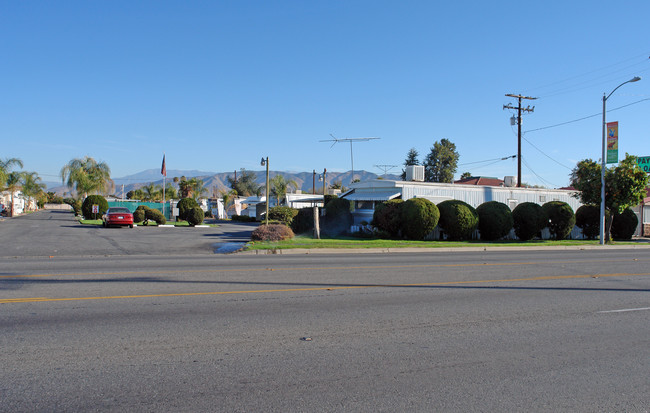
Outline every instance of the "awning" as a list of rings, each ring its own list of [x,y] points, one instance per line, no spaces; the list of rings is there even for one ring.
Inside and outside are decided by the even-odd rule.
[[[360,192],[355,192],[351,194],[343,196],[343,198],[353,201],[387,201],[401,196],[401,192],[391,191],[385,191],[383,192],[366,192],[368,193]]]

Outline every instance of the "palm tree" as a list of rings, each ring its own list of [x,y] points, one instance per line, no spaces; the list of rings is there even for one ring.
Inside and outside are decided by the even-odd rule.
[[[149,183],[149,184],[142,187],[142,189],[144,196],[143,200],[154,201],[162,198],[162,187],[153,183]]]
[[[192,197],[196,200],[201,197],[201,195],[208,192],[208,189],[205,185],[203,180],[195,178],[191,178],[189,182],[191,187]]]
[[[0,160],[0,190],[4,188],[13,165],[17,165],[21,168],[24,166],[21,160],[17,158],[7,158],[4,160]]]
[[[10,172],[7,176],[5,183],[5,187],[11,194],[11,217],[15,216],[14,215],[14,196],[17,191],[21,189],[21,174],[18,172]]]
[[[87,156],[82,159],[77,158],[73,159],[61,169],[60,176],[68,188],[73,188],[76,190],[78,197],[83,198],[92,193],[105,193],[109,191],[113,188],[114,184],[110,177],[110,167],[104,162],[97,162],[92,158]]]
[[[178,196],[178,192],[176,188],[174,187],[172,183],[167,182],[165,189],[165,196],[167,200],[172,199],[176,199]]]
[[[229,191],[221,191],[220,194],[224,205],[224,209],[227,215],[228,210],[234,206],[234,202],[238,195],[236,190],[232,189]]]
[[[298,184],[293,180],[287,180],[281,175],[277,175],[270,179],[270,184],[271,188],[270,190],[271,194],[275,196],[277,199],[278,206],[280,203],[281,197],[285,198],[289,186],[293,186],[294,188],[298,188]]]
[[[192,188],[191,181],[188,181],[185,176],[181,176],[179,180],[177,181],[175,177],[173,181],[178,183],[180,195],[181,198],[187,198],[191,196],[192,192]]]
[[[36,172],[24,172],[20,174],[22,189],[22,193],[28,197],[28,206],[31,205],[31,199],[39,196],[43,191],[46,187],[46,185],[42,183],[41,179]]]

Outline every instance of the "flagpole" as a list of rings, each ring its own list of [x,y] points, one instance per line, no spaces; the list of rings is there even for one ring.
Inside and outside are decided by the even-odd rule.
[[[163,161],[162,165],[161,172],[163,175],[163,199],[162,212],[164,217],[166,218],[165,211],[165,200],[166,174],[165,156],[165,152],[163,156]]]

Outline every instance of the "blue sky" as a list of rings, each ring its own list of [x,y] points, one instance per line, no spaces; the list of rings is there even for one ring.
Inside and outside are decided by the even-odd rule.
[[[0,158],[22,158],[25,170],[37,171],[45,181],[56,181],[61,167],[72,159],[88,155],[109,165],[115,178],[160,166],[164,152],[168,168],[222,172],[238,169],[261,170],[259,158],[269,156],[272,171],[350,170],[350,145],[319,142],[333,135],[340,138],[377,137],[381,139],[354,144],[354,168],[381,173],[375,165],[400,165],[389,172],[399,172],[409,149],[415,147],[423,159],[435,141],[446,138],[455,143],[460,154],[458,173],[499,177],[518,174],[516,160],[494,161],[517,153],[516,128],[510,125],[511,112],[502,106],[517,103],[507,93],[535,96],[535,112],[523,116],[523,182],[554,187],[567,185],[570,170],[580,158],[600,159],[602,95],[637,74],[645,79],[622,87],[608,100],[608,109],[631,105],[608,114],[608,121],[619,120],[620,156],[627,152],[641,156],[649,155],[650,83],[649,2],[554,1],[513,3],[509,2],[349,1],[220,1],[0,2]],[[598,116],[556,127],[548,127],[592,115]]]

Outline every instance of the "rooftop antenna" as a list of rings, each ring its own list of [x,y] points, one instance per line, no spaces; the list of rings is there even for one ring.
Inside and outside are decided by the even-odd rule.
[[[373,165],[376,167],[383,170],[384,172],[383,176],[386,176],[388,171],[398,166],[399,165]]]
[[[342,142],[350,142],[351,164],[352,174],[351,181],[354,181],[354,170],[353,155],[353,151],[352,146],[353,142],[358,142],[381,139],[377,137],[372,137],[350,138],[337,138],[332,134],[329,135],[334,139],[320,140],[320,142],[333,142],[332,147],[337,143]]]

